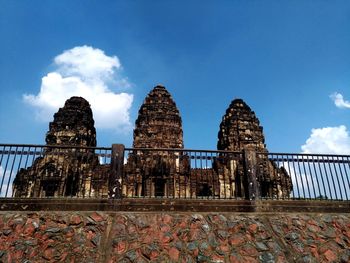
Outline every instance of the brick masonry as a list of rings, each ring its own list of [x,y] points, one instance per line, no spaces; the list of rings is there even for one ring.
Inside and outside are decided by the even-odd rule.
[[[148,212],[11,212],[0,212],[0,262],[267,262],[350,262],[350,215],[346,213],[342,214],[290,213],[236,213]]]

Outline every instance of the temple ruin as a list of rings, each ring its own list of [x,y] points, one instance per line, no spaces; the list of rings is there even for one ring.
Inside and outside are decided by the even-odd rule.
[[[101,164],[96,149],[96,134],[92,111],[88,102],[80,97],[72,97],[66,101],[64,107],[59,109],[50,125],[46,137],[46,145],[39,157],[35,159],[30,167],[20,169],[13,183],[13,196],[18,197],[56,197],[60,196],[89,197],[166,197],[189,198],[235,198],[250,199],[258,197],[273,197],[282,198],[289,197],[292,187],[291,179],[285,169],[269,159],[262,128],[256,115],[242,99],[233,100],[222,119],[218,136],[217,151],[192,152],[184,149],[182,123],[179,111],[172,97],[165,87],[158,85],[149,92],[139,110],[135,124],[133,148],[124,151],[124,145],[120,153],[113,152],[109,155],[112,163]],[[250,190],[252,186],[259,190],[250,195]],[[121,156],[117,164],[111,156]]]
[[[165,151],[161,149],[175,149],[179,150],[183,149],[183,139],[182,122],[180,114],[173,99],[168,91],[163,86],[158,85],[148,94],[139,110],[138,118],[135,123],[133,147],[136,149],[127,156],[127,162],[124,168],[127,181],[122,191],[124,196],[182,196],[189,195],[186,191],[184,185],[187,180],[189,172],[188,160],[186,162],[186,156],[183,156],[181,151]],[[137,150],[137,148],[147,148],[148,150]]]
[[[257,167],[256,171],[257,181],[260,186],[261,191],[260,196],[263,197],[274,196],[282,198],[289,196],[292,189],[292,185],[291,178],[283,167],[279,168],[276,164],[268,159],[268,150],[266,149],[265,140],[263,132],[263,128],[255,114],[247,104],[241,99],[236,99],[231,102],[222,119],[218,136],[217,149],[226,151],[245,152],[252,150],[256,153],[256,159]],[[214,166],[219,177],[220,183],[220,196],[226,196],[233,195],[237,197],[247,197],[247,188],[248,182],[245,169],[244,158],[237,160],[231,159],[224,161],[217,160]]]
[[[14,197],[20,197],[79,196],[106,196],[108,191],[105,183],[100,181],[108,181],[108,167],[100,166],[98,159],[93,150],[87,147],[96,147],[96,131],[94,125],[93,115],[89,104],[84,98],[78,97],[72,97],[66,101],[64,107],[54,114],[54,120],[49,125],[49,130],[46,135],[46,145],[55,146],[45,148],[42,153],[41,157],[35,159],[32,166],[26,169],[21,169],[16,176],[14,183]],[[63,146],[77,146],[77,148],[67,147]]]

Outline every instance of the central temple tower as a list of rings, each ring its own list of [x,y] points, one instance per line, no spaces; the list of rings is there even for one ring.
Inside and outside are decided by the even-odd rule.
[[[125,170],[127,183],[123,186],[123,196],[172,196],[177,197],[189,195],[189,188],[185,186],[189,172],[188,160],[181,150],[183,147],[183,137],[182,122],[179,111],[169,92],[162,85],[158,85],[149,92],[139,110],[139,114],[135,124],[133,147],[136,149],[128,154]],[[137,150],[137,148],[147,148],[141,150]],[[162,150],[159,148],[165,148],[168,150]]]

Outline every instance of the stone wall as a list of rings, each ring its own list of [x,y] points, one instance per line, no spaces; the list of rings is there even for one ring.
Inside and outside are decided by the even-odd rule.
[[[113,213],[99,212],[0,212],[0,262],[188,262],[350,262],[350,214],[280,213],[222,213],[140,212],[117,212]]]

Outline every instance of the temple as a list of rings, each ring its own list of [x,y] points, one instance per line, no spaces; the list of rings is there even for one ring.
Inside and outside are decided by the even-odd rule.
[[[257,182],[260,186],[259,189],[261,189],[260,197],[264,197],[273,196],[282,198],[289,196],[292,189],[292,185],[291,178],[283,167],[279,168],[276,164],[268,159],[263,130],[258,119],[255,114],[247,104],[241,99],[236,99],[231,102],[222,119],[218,136],[218,141],[217,146],[218,150],[241,152],[245,152],[253,150],[256,155],[257,167],[256,172]],[[221,190],[220,195],[225,196],[233,195],[237,197],[246,197],[247,191],[248,180],[245,175],[244,159],[236,160],[231,159],[223,162],[217,161],[215,167],[220,179]]]
[[[87,147],[96,147],[96,131],[94,125],[93,115],[89,104],[84,98],[78,97],[72,97],[66,101],[64,107],[54,114],[54,120],[49,125],[49,130],[46,135],[46,144],[55,147],[49,147],[44,150],[41,157],[35,159],[32,166],[26,169],[19,170],[14,181],[14,188],[13,193],[15,197],[31,197],[84,196],[88,192],[91,197],[95,195],[102,196],[107,195],[107,189],[104,183],[96,184],[99,180],[94,180],[96,176],[108,181],[108,173],[106,167],[100,166],[98,159],[93,150]],[[63,146],[76,146],[79,148],[66,148]]]
[[[189,195],[189,188],[187,194],[184,185],[189,174],[188,162],[181,151],[165,151],[161,149],[175,149],[179,150],[183,149],[183,134],[181,117],[176,105],[169,92],[163,86],[158,85],[148,94],[139,110],[138,118],[135,123],[133,147],[136,149],[128,155],[126,164],[124,168],[127,182],[124,186],[123,191],[124,196],[182,196]],[[138,151],[137,148],[146,148],[149,150]]]
[[[114,162],[103,164],[99,159],[102,155],[96,153],[96,134],[92,111],[88,102],[80,97],[72,97],[66,101],[64,107],[59,109],[50,125],[46,137],[46,147],[30,167],[20,169],[13,183],[13,196],[18,197],[56,197],[61,196],[88,197],[142,197],[205,198],[229,198],[248,199],[270,197],[285,198],[289,197],[292,187],[291,179],[285,169],[269,159],[262,128],[256,115],[242,99],[233,100],[223,116],[218,135],[217,151],[192,152],[184,149],[182,121],[179,111],[172,97],[165,87],[158,85],[149,92],[139,110],[133,134],[133,147],[116,155],[112,152],[109,156],[121,156],[118,163]],[[256,187],[252,196],[250,187]],[[115,166],[119,166],[117,178]]]

